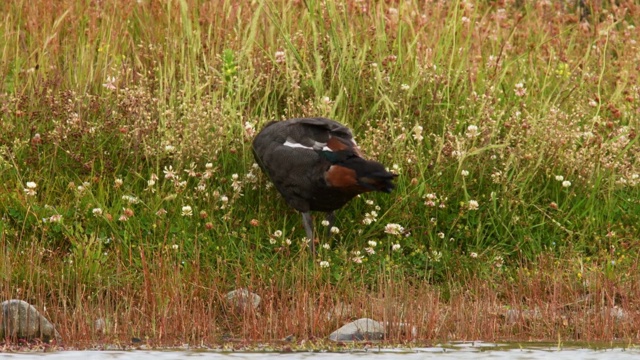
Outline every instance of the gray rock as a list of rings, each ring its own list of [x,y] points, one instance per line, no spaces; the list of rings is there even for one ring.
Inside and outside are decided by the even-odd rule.
[[[228,292],[225,296],[226,301],[233,306],[239,311],[245,311],[251,308],[255,310],[259,306],[261,301],[261,297],[251,292],[248,289],[244,288],[242,289],[238,289]]]
[[[34,307],[25,301],[13,299],[0,303],[1,312],[0,321],[0,339],[7,337],[17,339],[31,339],[38,338],[45,342],[49,342],[52,338],[61,343],[61,336],[55,329],[54,325],[37,311]]]
[[[361,318],[343,326],[329,335],[329,340],[334,341],[339,341],[343,342],[348,341],[375,340],[381,340],[384,338],[385,334],[384,326],[380,323],[374,320],[367,318]]]

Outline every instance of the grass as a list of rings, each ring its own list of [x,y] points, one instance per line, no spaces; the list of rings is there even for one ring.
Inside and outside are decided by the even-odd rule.
[[[638,5],[591,2],[500,2],[250,1],[205,2],[196,0],[91,2],[70,0],[55,2],[12,1],[0,5],[0,227],[1,298],[24,298],[45,312],[72,346],[128,342],[134,336],[154,345],[274,342],[293,334],[296,346],[329,346],[321,340],[347,320],[367,316],[390,324],[388,342],[404,344],[467,339],[595,341],[638,341],[638,257],[640,208],[638,44]],[[253,163],[251,139],[267,121],[304,116],[329,116],[351,127],[365,153],[400,173],[394,194],[365,194],[338,212],[339,235],[321,241],[317,257],[307,253],[300,216],[287,207]],[[259,310],[235,313],[223,301],[224,293],[245,286],[264,298]],[[93,329],[98,318],[106,321],[103,331]]]

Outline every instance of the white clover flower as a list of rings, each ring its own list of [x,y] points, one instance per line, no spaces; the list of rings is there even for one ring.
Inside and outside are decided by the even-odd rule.
[[[330,266],[330,263],[328,261],[324,260],[320,262],[319,265],[322,268],[326,268]]]
[[[589,100],[589,103],[588,103],[590,107],[596,107],[598,106],[598,102],[594,99]]]
[[[222,195],[220,198],[220,201],[224,203],[226,203],[230,200],[229,199],[226,195]]]
[[[329,221],[325,219],[326,220],[322,220],[321,225],[323,226],[327,226],[329,225]]]
[[[393,235],[400,235],[404,232],[404,228],[400,225],[395,223],[390,223],[385,226],[385,233]]]
[[[369,255],[373,255],[375,254],[375,250],[371,247],[367,247],[366,249],[365,247],[365,253],[366,251]]]
[[[281,230],[276,230],[273,235],[275,237],[281,237],[283,234]]]
[[[269,238],[269,242],[271,245],[275,245],[276,244],[276,240],[273,238]]]
[[[92,212],[94,216],[100,216],[104,213],[103,212],[101,208],[96,208],[92,209]]]
[[[167,145],[166,145],[164,149],[165,151],[165,152],[169,153],[173,153],[175,150],[175,146],[169,144]]]
[[[61,222],[62,220],[62,215],[58,214],[54,214],[56,215],[52,215],[49,219],[49,222],[53,222],[51,223],[57,222]]]
[[[35,189],[36,189],[37,185],[35,182],[27,182],[26,184],[26,188],[24,188],[25,195],[28,196],[35,196],[37,193]]]
[[[292,241],[291,240],[287,238],[286,240],[285,238],[285,244],[287,245],[291,245],[292,243]]]
[[[339,234],[340,231],[338,227],[332,226],[330,230],[331,233],[334,234]]]
[[[165,175],[165,179],[171,180],[172,179],[176,178],[176,173],[171,165],[167,166],[164,167],[163,172]]]
[[[156,213],[157,216],[162,216],[166,214],[168,212],[164,209],[159,209]]]
[[[472,258],[477,258],[478,256],[479,255],[475,252],[471,252],[469,256]]]
[[[392,247],[392,251],[397,251],[401,249],[401,245],[397,243],[395,244],[393,244]]]
[[[400,90],[407,91],[410,89],[410,86],[406,84],[402,83],[404,84],[401,84],[400,88],[402,89]]]
[[[377,242],[372,240],[370,240],[369,242],[368,240],[368,245],[371,247],[375,247],[377,246]]]
[[[122,200],[126,201],[130,204],[137,204],[139,201],[140,200],[136,197],[129,195],[123,195],[122,198]]]
[[[239,180],[238,179],[238,175],[237,173],[233,173],[231,177],[233,181]]]
[[[445,236],[446,235],[442,232],[440,232],[436,235],[440,238],[443,239]]]
[[[177,244],[173,244],[172,247],[173,250],[177,250],[179,249],[179,245]]]
[[[374,201],[372,200],[366,200],[365,202],[366,204],[371,206],[374,205]]]
[[[206,162],[205,167],[208,170],[212,170],[213,168],[213,164],[211,163],[207,163]]]
[[[466,136],[469,138],[474,138],[478,136],[479,132],[478,127],[475,125],[470,125],[467,127]]]
[[[469,200],[468,207],[469,210],[478,210],[479,206],[479,205],[478,201],[474,200]]]
[[[523,97],[525,94],[526,96],[526,88],[525,88],[523,83],[521,82],[516,84],[515,85],[515,92],[516,96],[521,97]]]
[[[565,178],[561,175],[556,175],[555,178],[555,180],[559,181],[563,181],[564,179]]]
[[[182,209],[181,215],[184,216],[192,216],[193,214],[193,212],[191,206],[190,206],[186,205],[188,206],[183,206]]]
[[[330,250],[331,247],[329,243],[324,243],[323,245],[322,243],[322,248],[327,249],[325,250]]]
[[[274,55],[276,63],[280,63],[279,64],[287,62],[286,61],[286,53],[283,51],[276,51]]]
[[[465,170],[462,170],[461,172],[461,176],[465,177],[469,175],[469,171]]]
[[[566,180],[562,182],[562,186],[566,188],[570,187],[573,184],[570,181]]]

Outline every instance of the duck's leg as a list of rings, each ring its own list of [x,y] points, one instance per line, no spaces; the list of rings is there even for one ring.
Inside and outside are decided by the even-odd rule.
[[[303,225],[305,229],[307,239],[309,239],[309,246],[312,253],[316,252],[315,251],[314,245],[313,226],[313,218],[312,218],[310,213],[308,212],[302,212],[303,224]]]
[[[331,229],[333,226],[335,219],[335,212],[333,211],[329,212],[327,212],[326,215],[325,220],[329,221],[328,222],[326,237],[328,238],[331,237]]]

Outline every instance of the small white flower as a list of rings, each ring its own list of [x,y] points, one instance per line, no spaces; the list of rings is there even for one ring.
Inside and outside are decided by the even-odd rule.
[[[562,186],[566,188],[570,187],[573,184],[570,181],[566,180],[562,182]]]
[[[393,244],[392,247],[392,251],[397,251],[401,249],[401,245],[397,243],[395,244]]]
[[[465,177],[469,175],[469,171],[465,170],[462,170],[461,173],[462,176]]]
[[[186,205],[188,206],[182,206],[182,211],[181,215],[184,216],[192,216],[193,214],[191,206]]]
[[[276,240],[273,238],[269,238],[269,242],[271,245],[275,245],[276,244]]]
[[[370,240],[369,242],[368,240],[368,245],[371,247],[375,247],[377,246],[377,242],[372,240]]]
[[[177,250],[179,249],[179,245],[177,244],[173,244],[172,247],[173,250]]]
[[[165,151],[165,152],[169,153],[173,153],[175,150],[175,146],[171,145],[166,145],[164,149]]]
[[[281,230],[276,230],[273,235],[275,237],[281,237],[283,234]]]
[[[319,263],[319,264],[321,268],[326,268],[330,266],[330,263],[327,261],[324,260]]]
[[[239,180],[238,179],[238,175],[237,173],[233,173],[231,177],[233,181]]]
[[[220,198],[220,201],[224,203],[226,203],[230,200],[229,199],[226,195],[222,195]]]
[[[49,219],[49,222],[53,222],[51,223],[57,222],[61,222],[62,220],[62,215],[58,214],[54,214],[56,215],[52,215]]]
[[[479,255],[475,252],[471,252],[470,255],[471,258],[477,258],[478,256]]]
[[[286,53],[283,51],[276,51],[274,55],[276,63],[285,63],[286,59]]]
[[[374,201],[372,200],[366,200],[365,202],[366,204],[371,206],[374,205]]]
[[[171,180],[172,179],[176,178],[176,173],[171,165],[167,166],[164,167],[163,172],[165,175],[165,179]]]
[[[27,188],[31,189],[35,189],[37,186],[38,185],[34,182],[27,182],[26,185]]]
[[[469,138],[474,138],[478,136],[478,127],[475,125],[470,125],[467,127],[466,136]]]
[[[446,235],[442,232],[440,232],[437,234],[439,238],[443,239],[445,236]]]
[[[588,104],[589,104],[590,107],[596,107],[598,106],[598,102],[596,100],[592,99],[591,99]]]
[[[211,163],[206,163],[205,166],[206,169],[209,170],[213,169],[213,164]]]
[[[561,175],[556,175],[555,178],[557,181],[563,181],[564,179],[565,178]]]
[[[327,226],[329,225],[329,221],[328,220],[324,220],[321,222],[322,226]]]
[[[287,238],[286,240],[285,238],[285,244],[287,245],[291,245],[292,243],[292,241],[291,240]]]
[[[338,227],[333,226],[332,228],[331,226],[330,232],[333,234],[339,234],[340,231]]]
[[[400,90],[406,91],[410,89],[410,86],[406,84],[401,84],[400,88],[402,89]]]
[[[91,212],[95,215],[93,216],[100,216],[104,213],[103,212],[101,208],[95,208],[91,210],[93,211]]]
[[[400,225],[395,223],[390,223],[385,226],[385,233],[393,235],[400,235],[404,232],[404,228]]]
[[[474,200],[469,200],[468,207],[469,210],[478,210],[479,206],[479,205],[478,201]]]
[[[331,247],[329,243],[324,243],[323,245],[322,243],[322,248],[327,249],[325,250],[330,250]]]
[[[375,254],[375,250],[371,247],[367,247],[366,249],[365,247],[365,251],[370,255],[374,255]]]
[[[24,188],[25,195],[30,196],[35,196],[37,193],[35,189],[36,189],[37,185],[35,182],[27,182],[26,184],[26,188]]]

